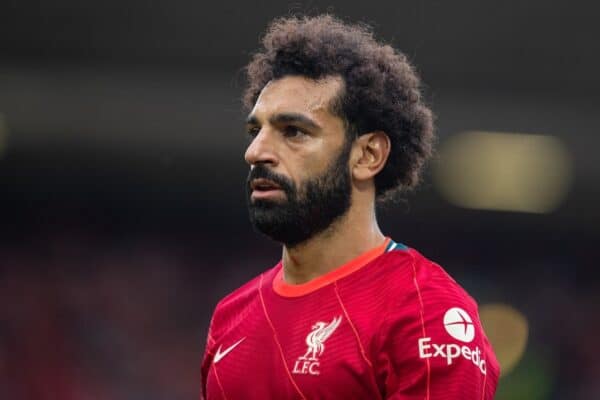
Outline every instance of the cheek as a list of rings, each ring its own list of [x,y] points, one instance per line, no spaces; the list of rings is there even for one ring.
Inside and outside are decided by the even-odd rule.
[[[328,142],[320,138],[314,138],[310,144],[306,144],[302,149],[297,149],[293,152],[290,152],[289,157],[284,157],[284,162],[290,174],[290,178],[298,188],[306,181],[322,175],[334,161],[336,155],[340,152],[341,144]]]
[[[299,186],[304,182],[322,174],[325,170],[327,166],[327,161],[320,157],[313,156],[309,158],[308,157],[304,159],[297,163],[296,167],[295,182]]]

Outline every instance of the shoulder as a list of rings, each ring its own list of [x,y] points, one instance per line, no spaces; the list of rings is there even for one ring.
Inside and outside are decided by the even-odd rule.
[[[390,299],[394,303],[413,304],[420,307],[438,306],[442,304],[458,304],[470,307],[476,306],[473,298],[445,271],[443,267],[427,258],[415,249],[398,244],[396,248],[381,255],[379,270],[383,276],[385,284],[392,287],[397,295]]]
[[[382,325],[379,330],[375,360],[380,369],[387,371],[383,376],[391,376],[391,389],[400,392],[413,390],[415,385],[421,389],[427,387],[433,398],[441,394],[451,386],[458,393],[476,393],[480,399],[484,391],[493,391],[497,382],[499,367],[480,321],[476,302],[441,266],[425,257],[417,251],[411,248],[388,254],[382,261],[388,264],[384,270],[389,284],[394,287],[393,295],[388,297]],[[386,367],[390,363],[394,365],[392,376]],[[475,398],[473,394],[463,398]]]
[[[214,310],[211,323],[211,329],[216,334],[220,326],[229,324],[231,319],[237,319],[247,310],[250,305],[258,299],[258,295],[262,282],[270,281],[269,277],[275,273],[279,265],[278,263],[276,266],[253,278],[244,284],[223,297],[217,304]]]
[[[261,275],[256,276],[223,297],[218,303],[214,311],[221,311],[233,307],[238,303],[243,302],[247,299],[254,296],[257,292],[260,286],[261,276],[262,278],[263,274],[259,274]]]
[[[405,248],[398,251],[388,252],[381,257],[381,265],[378,269],[382,276],[377,278],[381,283],[376,291],[383,295],[384,308],[381,333],[401,329],[404,336],[420,337],[425,334],[445,332],[445,320],[462,317],[466,321],[470,321],[477,330],[482,330],[479,320],[477,303],[465,289],[438,264],[432,261],[413,248]]]
[[[410,251],[415,260],[413,266],[413,281],[414,289],[419,300],[423,313],[427,313],[432,315],[436,315],[454,307],[460,307],[473,316],[477,315],[477,304],[473,297],[439,264],[428,259],[412,248]]]

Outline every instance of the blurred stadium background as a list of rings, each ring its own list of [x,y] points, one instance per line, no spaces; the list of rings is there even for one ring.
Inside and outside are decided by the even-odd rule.
[[[0,280],[0,398],[4,400],[53,399],[183,399],[198,398],[200,361],[211,310],[221,296],[278,261],[280,248],[253,232],[247,221],[243,185],[247,170],[242,157],[245,145],[239,99],[242,69],[270,18],[294,12],[331,11],[349,20],[371,23],[378,35],[401,49],[413,60],[425,81],[428,98],[438,116],[439,149],[420,188],[398,206],[380,211],[384,231],[442,264],[480,302],[482,318],[504,368],[497,399],[600,399],[598,246],[600,237],[600,165],[598,158],[600,115],[600,60],[598,12],[584,2],[534,0],[493,2],[389,1],[306,3],[263,0],[252,2],[148,1],[82,2],[71,0],[40,2],[8,0],[0,4]]]

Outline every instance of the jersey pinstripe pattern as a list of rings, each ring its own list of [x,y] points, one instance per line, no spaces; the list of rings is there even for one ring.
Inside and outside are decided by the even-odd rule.
[[[302,399],[493,400],[499,374],[498,364],[480,323],[475,302],[440,266],[428,260],[415,250],[388,239],[385,243],[331,272],[304,285],[288,285],[283,282],[281,262],[223,299],[217,306],[212,318],[202,368],[202,397],[208,399]],[[220,347],[227,348],[242,338],[246,338],[214,364],[214,357]]]

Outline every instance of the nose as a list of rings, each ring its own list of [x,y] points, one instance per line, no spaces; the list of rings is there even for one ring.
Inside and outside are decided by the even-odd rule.
[[[248,146],[245,153],[245,159],[248,164],[255,165],[260,163],[276,165],[277,163],[277,159],[273,135],[269,131],[266,127],[263,127]]]

